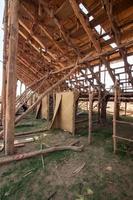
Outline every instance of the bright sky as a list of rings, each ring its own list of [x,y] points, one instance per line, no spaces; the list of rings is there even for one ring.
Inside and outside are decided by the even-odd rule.
[[[2,31],[3,25],[3,19],[4,5],[4,0],[0,0],[0,93],[1,95],[2,83],[2,65],[3,65],[1,61],[3,61],[3,29]]]

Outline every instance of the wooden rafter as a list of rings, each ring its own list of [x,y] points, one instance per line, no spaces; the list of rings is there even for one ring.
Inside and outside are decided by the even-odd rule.
[[[45,36],[46,35],[49,39],[55,46],[62,54],[62,55],[66,57],[65,53],[66,53],[60,46],[53,38],[51,34],[48,30],[46,26],[39,21],[40,20],[35,19],[34,15],[32,14],[24,4],[22,4],[22,5],[24,9],[31,17],[34,21],[38,21],[36,22],[38,27],[41,29]]]
[[[36,41],[40,47],[41,48],[45,50],[46,48],[42,42],[41,41],[41,40],[36,37],[33,33],[31,35],[31,32],[29,28],[20,20],[19,19],[19,23],[28,33],[29,35],[30,33],[30,37]],[[49,51],[51,50],[47,50],[47,52],[46,52],[50,57],[56,61],[56,59],[55,55],[51,52]],[[57,63],[61,66],[59,67],[64,67],[62,63],[60,62]],[[47,57],[46,55],[45,58]]]
[[[45,2],[41,0],[39,1],[43,4],[41,5],[44,5],[44,8],[46,12],[49,16],[50,17],[51,17],[58,28],[67,45],[73,49],[77,56],[80,56],[80,52],[78,48],[74,45],[68,33],[66,33],[64,28],[60,23],[58,19],[55,15],[53,10],[48,8],[47,2],[46,4]]]
[[[90,66],[89,69],[92,75],[92,77],[96,79],[98,85],[102,87],[101,88],[105,91],[105,87],[100,80],[97,74],[95,73],[94,72],[92,68]]]
[[[113,1],[106,0],[102,0],[102,2],[104,6],[108,17],[113,31],[115,37],[115,41],[117,45],[120,45],[120,40],[121,34],[116,22],[113,15],[112,2]],[[120,48],[119,51],[121,55],[125,65],[125,72],[128,74],[130,82],[131,82],[131,83],[133,87],[133,79],[132,74],[130,68],[130,66],[127,60],[126,50],[124,48]]]
[[[75,14],[75,15],[79,20],[82,25],[83,28],[88,36],[89,40],[92,42],[96,50],[99,54],[102,52],[102,49],[101,49],[99,41],[96,38],[96,37],[93,32],[90,26],[89,22],[90,21],[86,22],[84,17],[83,16],[80,12],[79,8],[75,0],[69,0],[70,3]],[[115,81],[115,77],[105,57],[102,56],[100,57],[102,61],[105,65],[114,83]]]

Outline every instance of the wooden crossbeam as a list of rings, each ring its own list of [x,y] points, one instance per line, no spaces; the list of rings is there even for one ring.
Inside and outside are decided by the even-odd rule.
[[[89,82],[93,89],[95,87],[92,81],[88,78],[86,74],[81,71],[83,70],[80,71],[83,76],[84,76],[87,81],[89,81]],[[88,87],[88,86],[87,85],[87,87]]]
[[[54,22],[58,28],[67,45],[73,49],[75,53],[75,54],[79,56],[80,55],[80,51],[79,50],[73,43],[68,33],[66,35],[66,33],[63,26],[61,25],[58,19],[55,15],[53,10],[48,8],[48,7],[47,3],[42,0],[40,0],[41,4],[44,5],[44,9],[49,16],[49,17],[53,19]]]
[[[89,39],[93,44],[97,52],[98,53],[100,54],[102,52],[99,41],[97,40],[95,35],[90,26],[89,21],[88,19],[86,23],[86,21],[82,14],[81,14],[78,6],[75,0],[69,0],[69,1],[74,12],[76,17],[77,17],[82,25],[83,28],[88,36]],[[100,58],[105,65],[113,81],[114,83],[115,81],[115,77],[110,67],[108,62],[104,56],[100,56]]]
[[[113,31],[115,38],[116,44],[119,45],[120,45],[120,40],[121,34],[116,22],[114,18],[112,6],[112,2],[109,0],[102,0],[102,2],[106,11],[107,15]],[[125,66],[125,71],[128,75],[130,81],[133,87],[133,79],[132,74],[130,68],[130,66],[127,60],[126,50],[124,48],[120,48],[119,51],[123,59]]]
[[[40,29],[41,29],[45,36],[46,35],[48,37],[55,46],[63,55],[64,56],[66,57],[65,54],[66,53],[60,46],[53,38],[51,34],[48,30],[46,26],[39,21],[37,19],[37,24]],[[33,20],[36,20],[34,16],[23,3],[22,5],[23,7],[26,12],[30,15]]]
[[[100,80],[96,73],[94,73],[92,68],[90,67],[89,69],[92,75],[92,77],[96,79],[98,86],[99,84],[104,91],[105,89],[105,87]]]
[[[31,38],[35,40],[42,49],[45,49],[45,47],[43,43],[42,43],[40,39],[39,39],[33,34],[31,34],[31,32],[29,28],[20,20],[19,19],[19,24],[29,33]],[[56,58],[54,54],[49,50],[47,50],[47,54],[51,57],[52,57],[52,60],[53,58],[56,62]],[[59,67],[62,67],[63,69],[64,65],[60,62],[57,63],[61,66]],[[47,57],[46,55],[45,57]]]
[[[38,78],[42,75],[40,73],[40,75],[35,71],[37,70],[33,70],[30,65],[23,61],[23,58],[18,56],[17,59],[26,69],[27,72],[32,75],[36,77],[37,78]]]

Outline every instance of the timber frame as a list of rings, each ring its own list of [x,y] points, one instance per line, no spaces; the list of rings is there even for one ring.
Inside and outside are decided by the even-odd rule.
[[[118,79],[124,97],[129,94],[133,97],[133,64],[128,62],[128,57],[133,55],[133,17],[132,19],[133,8],[131,0],[90,0],[54,0],[50,1],[46,0],[5,0],[4,25],[4,42],[3,65],[3,77],[2,100],[2,118],[3,130],[0,135],[4,136],[5,150],[5,155],[13,154],[14,150],[14,128],[17,123],[40,103],[43,97],[53,91],[78,90],[82,96],[88,96],[91,102],[92,98],[91,90],[96,90],[100,109],[100,97],[102,93],[106,97],[113,95],[107,87],[106,76],[107,73],[114,85]],[[21,106],[36,94],[39,95],[25,113],[17,117],[15,115]],[[26,90],[16,99],[16,91],[17,79],[26,85]],[[111,67],[111,63],[117,63],[120,59],[124,64],[115,68]],[[91,119],[92,106],[90,101],[89,115]],[[89,141],[90,143],[91,125],[91,121],[89,121],[90,126],[89,131]],[[123,73],[126,78],[121,78]],[[102,73],[104,76],[104,81],[102,78]],[[98,31],[96,27],[100,27]]]

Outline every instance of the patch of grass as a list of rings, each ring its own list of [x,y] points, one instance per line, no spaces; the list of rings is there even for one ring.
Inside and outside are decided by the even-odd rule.
[[[50,154],[46,157],[45,158],[45,163],[46,165],[51,162],[56,161],[58,163],[62,162],[67,159],[69,158],[72,153],[71,151],[60,151],[58,152],[54,152]]]
[[[28,193],[30,193],[30,187],[28,190],[28,186],[32,181],[33,177],[36,176],[37,171],[41,169],[42,169],[42,165],[41,160],[40,158],[33,158],[28,160],[22,161],[20,163],[16,163],[12,169],[10,169],[6,172],[3,173],[2,176],[7,176],[7,184],[4,184],[0,189],[0,200],[12,200],[16,199],[16,200],[20,199],[22,193],[26,196],[28,196]],[[16,178],[14,179],[13,177],[12,179],[12,175]]]
[[[15,130],[17,131],[15,132],[22,132],[29,131],[37,129],[43,128],[47,126],[47,121],[43,119],[36,119],[34,114],[35,113],[31,114],[26,117],[26,119],[23,119],[20,124],[16,126]]]
[[[28,175],[30,176],[24,177],[19,178],[15,181],[11,180],[8,181],[8,184],[6,184],[2,187],[0,189],[0,199],[3,200],[9,200],[20,199],[21,195],[21,193],[26,191],[27,186],[29,182],[32,177],[32,175]]]

